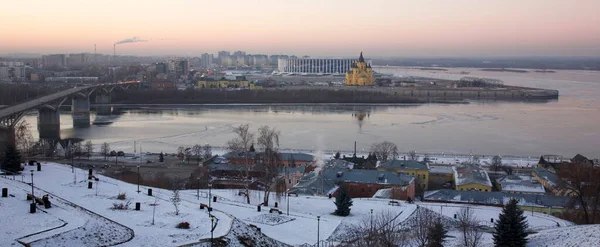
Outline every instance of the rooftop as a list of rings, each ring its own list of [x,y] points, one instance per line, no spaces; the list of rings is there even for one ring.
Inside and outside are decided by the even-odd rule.
[[[423,170],[428,170],[428,167],[426,163],[413,160],[393,160],[389,161],[383,162],[376,168],[393,169],[404,169]]]
[[[545,193],[545,190],[542,184],[538,183],[533,177],[527,176],[518,176],[512,175],[510,176],[506,176],[499,179],[498,182],[502,187],[502,191],[511,192],[539,193]]]
[[[556,186],[558,185],[560,180],[556,174],[542,167],[537,167],[533,169],[533,174],[546,181],[552,186]]]
[[[451,166],[432,166],[434,165],[430,166],[429,171],[430,173],[443,174],[452,174],[453,172],[453,170]]]
[[[476,203],[480,203],[490,205],[505,205],[513,198],[518,200],[518,205],[527,206],[550,207],[565,207],[571,199],[570,197],[562,196],[545,195],[525,194],[514,194],[503,192],[491,192],[469,191],[462,191],[443,189],[445,190],[427,191],[424,197],[426,201],[442,201],[453,202]]]
[[[486,171],[478,164],[462,163],[452,168],[454,171],[454,177],[456,186],[464,185],[469,184],[479,184],[487,186],[492,187],[492,185],[488,175]]]
[[[341,168],[338,163],[349,163],[338,160],[330,160],[320,172],[318,169],[303,176],[296,186],[289,190],[301,194],[307,194],[311,195],[316,194],[323,194],[335,188],[338,184],[343,183],[381,184],[385,184],[402,186],[410,184],[415,179],[411,176],[400,174],[400,175],[393,172],[383,171],[357,169]]]

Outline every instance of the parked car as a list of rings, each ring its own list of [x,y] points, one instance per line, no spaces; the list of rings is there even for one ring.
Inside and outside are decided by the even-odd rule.
[[[110,154],[109,152],[110,156],[117,156],[117,152],[113,150],[112,152],[111,150]]]
[[[124,152],[122,151],[118,151],[117,154],[117,156],[125,156]]]

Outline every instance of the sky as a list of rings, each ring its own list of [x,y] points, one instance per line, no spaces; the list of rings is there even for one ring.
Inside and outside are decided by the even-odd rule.
[[[94,52],[94,43],[99,53],[113,54],[113,44],[121,40],[137,37],[145,42],[118,44],[116,48],[117,55],[172,55],[195,56],[205,52],[214,53],[221,50],[243,50],[252,54],[292,54],[318,57],[337,56],[354,56],[362,50],[368,57],[390,57],[547,56],[600,56],[600,0],[594,0],[334,0],[125,0],[53,0],[11,0],[2,2],[0,13],[0,53],[61,53]]]

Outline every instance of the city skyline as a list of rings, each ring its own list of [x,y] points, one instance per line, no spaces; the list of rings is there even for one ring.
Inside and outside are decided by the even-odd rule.
[[[165,55],[196,56],[206,52],[215,54],[221,50],[242,50],[252,54],[283,54],[320,57],[352,57],[362,50],[369,57],[416,57],[453,56],[459,57],[550,56],[600,56],[600,21],[595,12],[600,6],[598,1],[579,1],[575,4],[570,1],[489,1],[481,2],[472,0],[415,2],[411,1],[317,1],[287,2],[268,0],[215,2],[203,1],[129,1],[125,2],[113,1],[91,2],[82,5],[76,1],[65,0],[57,2],[29,1],[31,8],[24,8],[22,3],[8,2],[3,5],[10,10],[1,16],[3,38],[0,42],[0,53],[93,53],[95,44],[99,53],[113,54],[114,43],[125,40],[131,41],[116,45],[116,55],[159,56]]]

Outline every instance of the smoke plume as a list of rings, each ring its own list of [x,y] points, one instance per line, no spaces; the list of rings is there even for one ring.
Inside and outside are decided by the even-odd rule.
[[[117,44],[134,43],[141,42],[145,42],[149,40],[142,39],[138,37],[133,37],[131,38],[130,38],[119,41],[116,42],[115,45]]]
[[[321,135],[317,135],[316,142],[316,150],[314,159],[315,168],[314,170],[315,174],[319,174],[320,172],[323,168],[325,164],[324,160],[323,159],[323,138]]]

